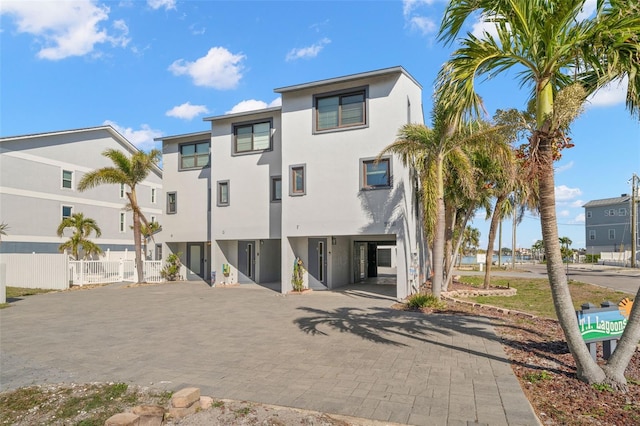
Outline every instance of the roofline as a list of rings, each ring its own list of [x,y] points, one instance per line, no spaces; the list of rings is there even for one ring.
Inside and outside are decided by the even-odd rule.
[[[603,206],[619,204],[624,203],[631,201],[632,196],[628,195],[623,197],[616,197],[603,199],[591,200],[583,205],[582,207]],[[636,201],[640,202],[640,200]]]
[[[211,131],[202,131],[198,132],[195,132],[176,135],[174,135],[163,137],[154,138],[154,141],[161,141],[170,140],[189,137],[194,136],[200,136],[211,135]]]
[[[271,107],[262,109],[245,111],[236,113],[227,114],[216,116],[207,117],[203,118],[203,121],[217,121],[225,119],[241,117],[263,113],[268,113],[277,111],[281,111],[282,107],[278,106],[276,107]]]
[[[410,74],[401,66],[391,67],[377,70],[354,74],[333,78],[320,80],[296,85],[282,87],[274,89],[274,92],[279,93],[284,93],[322,86],[361,79],[369,78],[391,74],[395,74],[400,73],[405,75],[421,89],[422,89],[422,85]]]
[[[134,145],[118,132],[115,128],[110,125],[103,125],[94,127],[74,129],[60,131],[36,133],[35,134],[21,135],[10,137],[6,137],[0,138],[0,142],[23,140],[38,137],[53,136],[88,132],[104,130],[111,134],[112,136],[122,144],[131,152],[143,152]],[[159,174],[162,175],[162,169],[155,164],[154,167]]]

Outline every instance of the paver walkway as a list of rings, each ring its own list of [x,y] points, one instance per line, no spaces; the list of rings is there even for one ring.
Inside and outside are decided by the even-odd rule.
[[[16,302],[8,309],[0,310],[0,391],[32,384],[61,382],[119,381],[173,390],[188,386],[200,387],[204,395],[258,402],[414,425],[535,425],[539,424],[517,381],[492,327],[482,318],[442,315],[426,315],[389,309],[394,300],[366,286],[351,286],[342,292],[321,292],[284,296],[256,285],[227,288],[211,288],[203,283],[192,282],[133,287],[112,285],[101,288],[32,296]]]

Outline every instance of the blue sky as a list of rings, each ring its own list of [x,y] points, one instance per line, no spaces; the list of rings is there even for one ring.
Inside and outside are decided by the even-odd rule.
[[[275,88],[399,65],[405,67],[423,86],[423,107],[428,125],[434,77],[454,47],[437,43],[437,31],[446,2],[434,0],[358,1],[183,1],[172,0],[124,1],[3,1],[0,7],[0,136],[8,136],[97,126],[109,123],[144,151],[157,146],[153,139],[162,136],[208,130],[201,118],[230,112],[280,105]],[[628,182],[633,173],[640,173],[640,126],[624,108],[625,81],[593,96],[584,114],[572,125],[574,148],[567,150],[556,166],[556,192],[560,235],[572,238],[574,248],[585,247],[584,214],[583,204],[592,199],[615,197],[631,191]],[[515,71],[477,85],[491,116],[496,109],[525,108],[528,89],[519,87]],[[538,218],[529,213],[517,230],[518,247],[529,247],[541,236]],[[486,246],[488,227],[481,215],[471,224],[481,230],[481,246]],[[511,224],[504,223],[503,246],[511,247]],[[467,31],[479,33],[486,25],[479,21],[468,23]],[[586,1],[585,16],[592,11],[595,0]]]

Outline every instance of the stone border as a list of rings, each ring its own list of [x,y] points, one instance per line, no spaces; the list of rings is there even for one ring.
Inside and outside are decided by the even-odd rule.
[[[488,296],[503,296],[507,297],[514,296],[518,293],[516,288],[505,288],[503,289],[477,289],[459,290],[455,290],[447,292],[442,292],[442,297],[448,296],[453,298],[458,297],[465,297]]]

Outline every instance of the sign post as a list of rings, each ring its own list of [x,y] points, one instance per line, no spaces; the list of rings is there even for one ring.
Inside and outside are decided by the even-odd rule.
[[[576,311],[580,332],[594,360],[596,359],[596,342],[603,342],[603,358],[608,359],[616,348],[617,342],[624,331],[626,326],[633,302],[626,298],[618,304],[608,301],[601,303],[601,309],[590,303],[583,304],[580,311]]]

